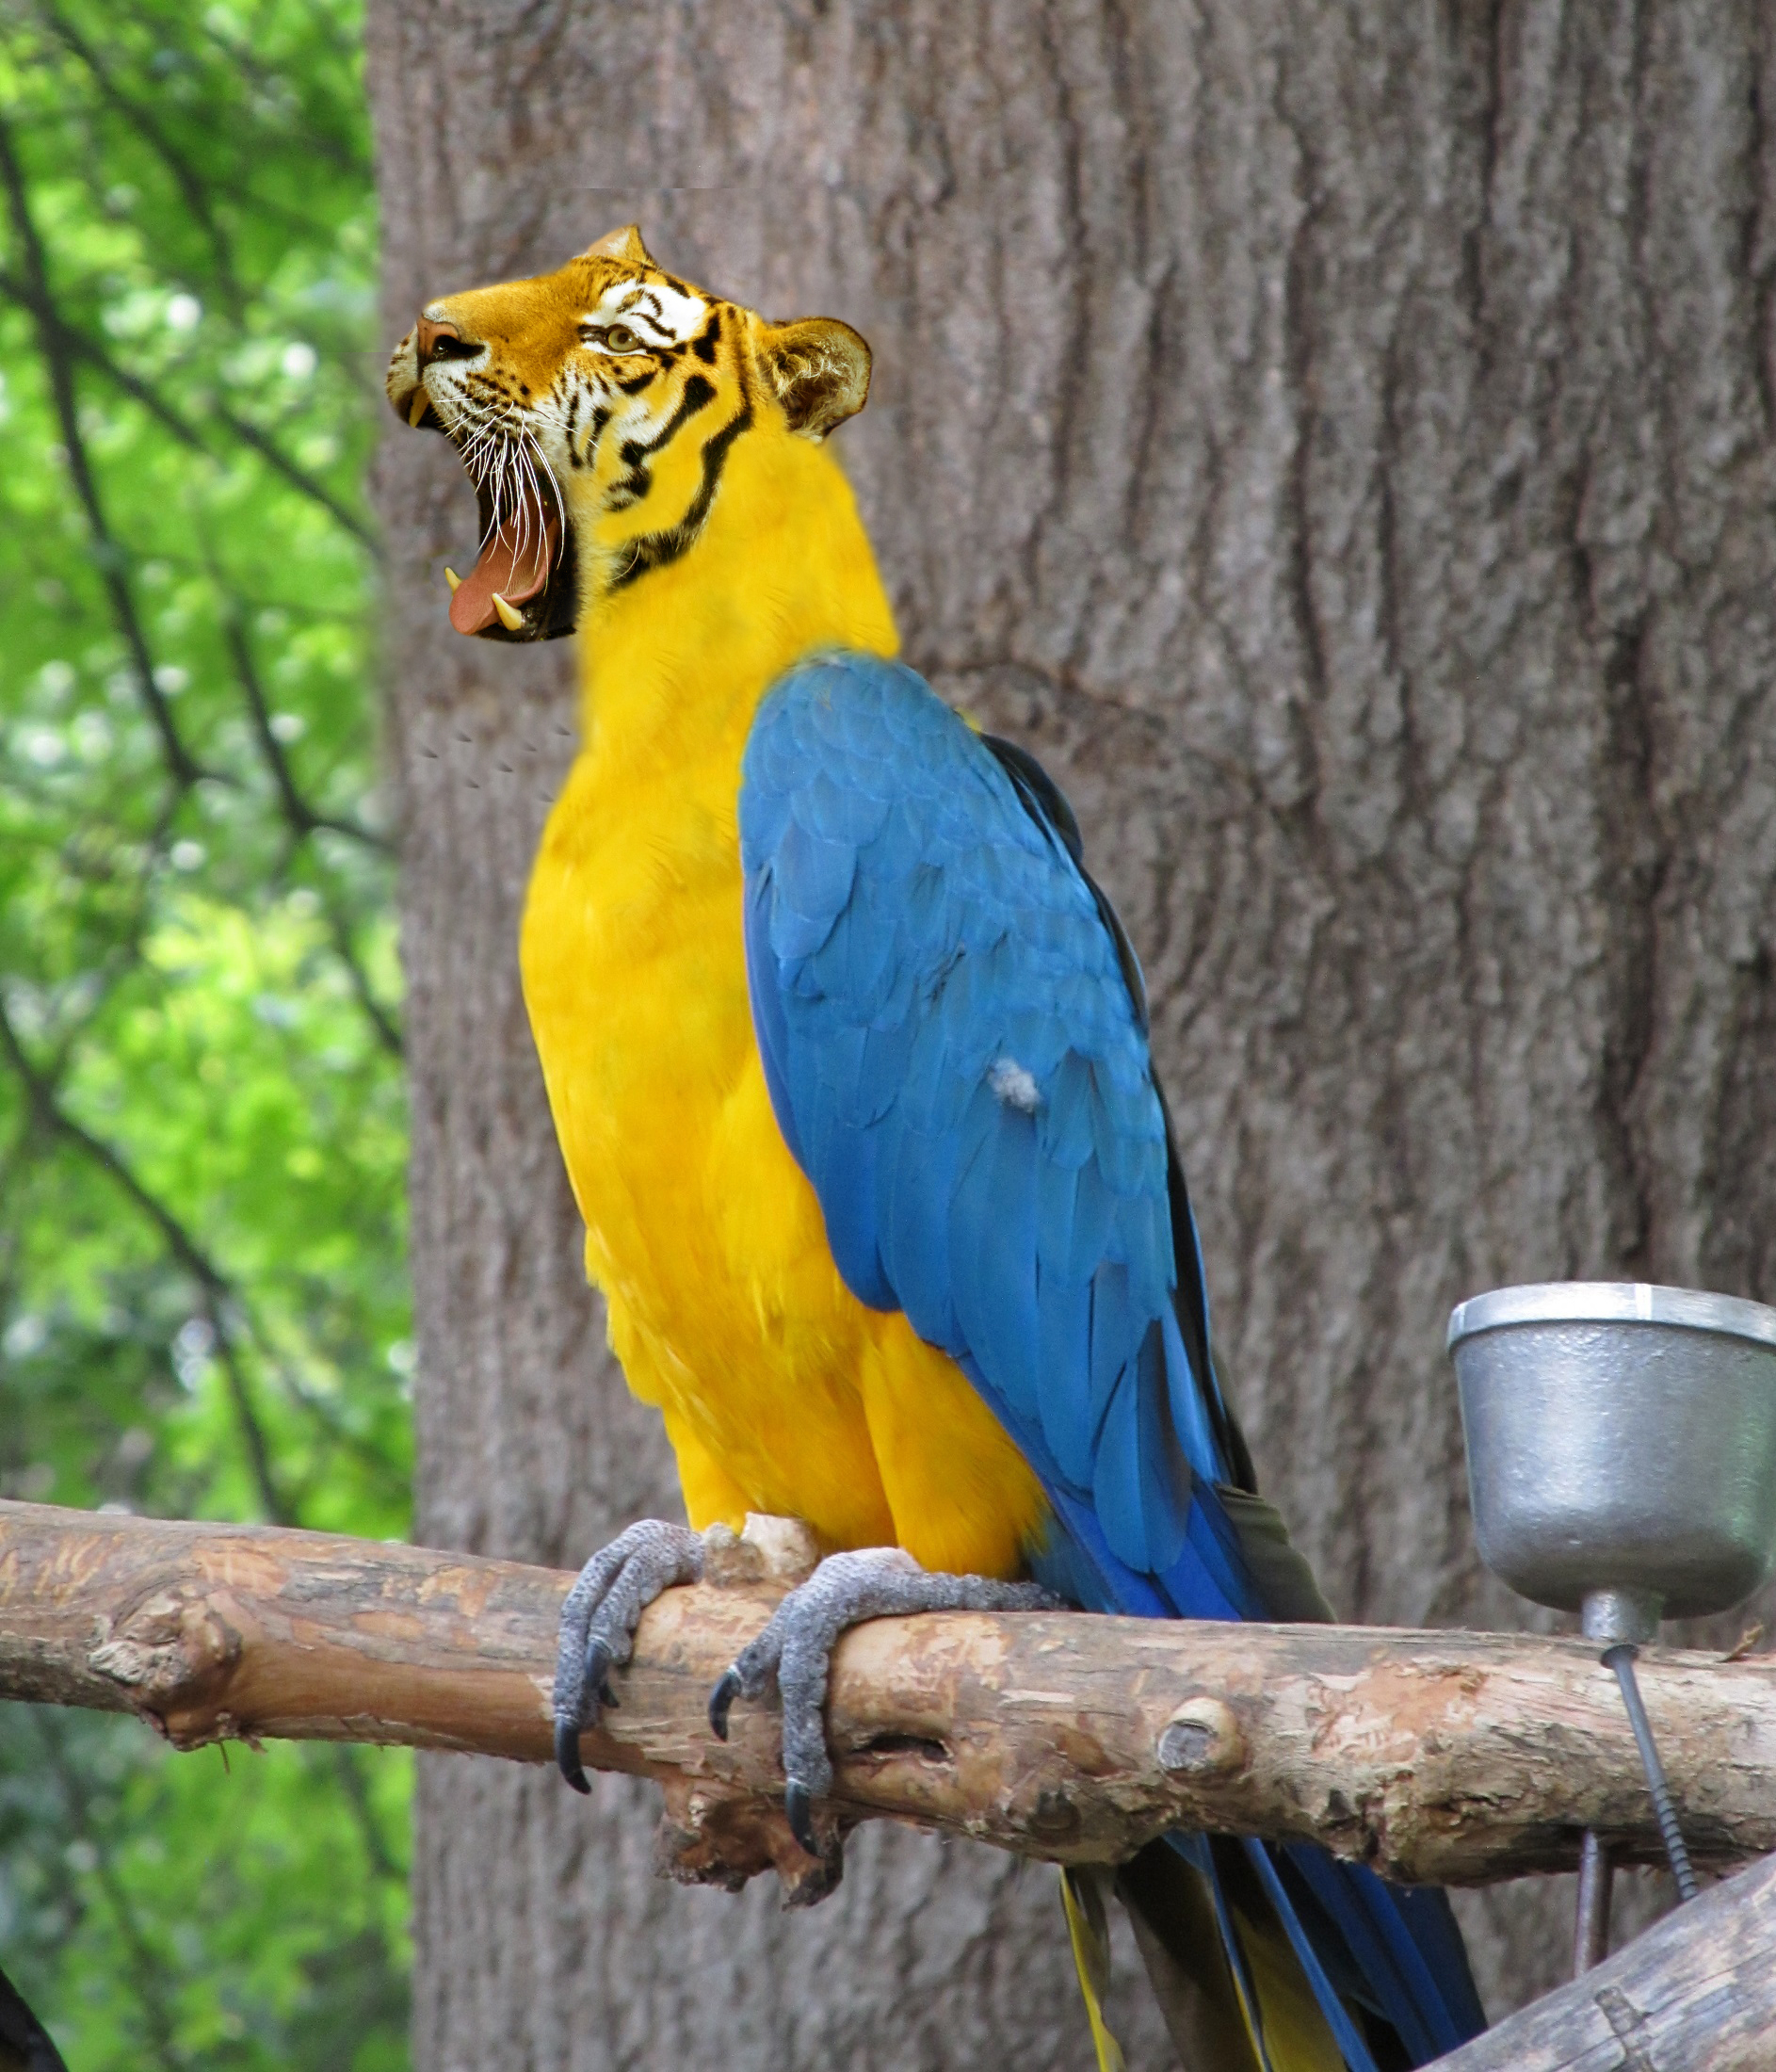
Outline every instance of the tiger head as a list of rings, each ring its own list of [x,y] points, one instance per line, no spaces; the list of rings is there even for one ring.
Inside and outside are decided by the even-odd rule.
[[[474,571],[453,583],[449,618],[459,632],[517,641],[572,632],[585,604],[638,580],[692,547],[717,498],[729,452],[740,437],[819,439],[864,404],[870,375],[870,349],[850,327],[827,317],[773,325],[744,306],[710,296],[657,267],[634,226],[612,233],[555,273],[433,299],[393,354],[386,383],[391,405],[410,425],[442,430],[457,448],[478,493],[481,541]]]

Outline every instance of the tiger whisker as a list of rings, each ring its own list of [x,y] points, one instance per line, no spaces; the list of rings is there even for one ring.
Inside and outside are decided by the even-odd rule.
[[[546,529],[540,522],[546,509],[541,478],[546,478],[557,512],[567,509],[557,475],[532,429],[514,414],[466,402],[448,431],[471,482],[486,495],[490,516],[479,543],[482,547],[514,523],[513,559],[522,560],[533,546],[546,543]],[[557,539],[555,558],[558,560],[566,542]]]

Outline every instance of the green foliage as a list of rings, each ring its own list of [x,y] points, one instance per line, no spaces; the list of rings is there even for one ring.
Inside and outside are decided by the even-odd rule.
[[[360,488],[379,406],[372,202],[356,0],[0,0],[0,1496],[398,1535],[408,1523],[410,1337],[403,1255],[405,1126],[387,833],[377,788],[370,611],[377,569]],[[0,1958],[81,2072],[149,2066],[384,2071],[406,2059],[406,1815],[411,1766],[398,1755],[305,1746],[174,1756],[123,1719],[0,1708]]]

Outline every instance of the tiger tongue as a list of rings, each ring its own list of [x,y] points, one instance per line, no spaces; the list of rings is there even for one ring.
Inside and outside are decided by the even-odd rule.
[[[550,498],[542,496],[509,518],[489,537],[472,571],[460,582],[451,598],[448,616],[455,630],[465,635],[478,634],[496,623],[495,592],[516,608],[538,594],[545,586],[557,557],[561,523]]]

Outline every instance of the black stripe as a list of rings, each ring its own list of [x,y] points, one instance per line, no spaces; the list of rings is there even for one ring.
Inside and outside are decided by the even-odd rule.
[[[612,593],[644,575],[681,558],[696,541],[710,510],[730,451],[739,435],[754,422],[750,396],[733,419],[712,437],[702,451],[702,482],[684,516],[675,526],[634,542],[629,563],[607,586]]]
[[[588,433],[576,464],[585,464],[590,461],[604,429],[610,419],[612,413],[606,406],[597,405],[589,412]]]
[[[651,486],[651,476],[646,461],[660,452],[677,434],[688,419],[709,405],[717,393],[713,384],[701,375],[690,376],[677,407],[653,438],[625,440],[620,450],[620,460],[628,472],[606,494],[605,509],[623,510],[640,499]]]
[[[715,364],[721,332],[721,312],[717,308],[712,313],[708,324],[692,343],[692,349],[698,358],[707,364]]]

